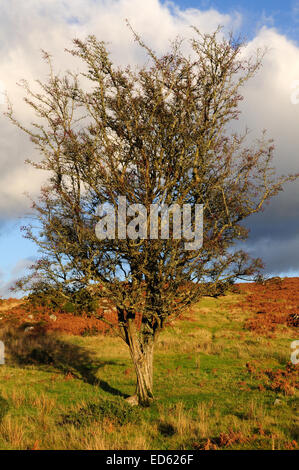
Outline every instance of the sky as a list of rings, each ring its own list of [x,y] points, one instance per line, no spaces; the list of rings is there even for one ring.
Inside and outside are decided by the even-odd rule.
[[[182,8],[191,8],[208,9],[212,8],[224,14],[238,11],[242,16],[242,26],[241,31],[243,35],[250,39],[257,35],[260,28],[264,26],[273,27],[280,33],[295,41],[299,41],[299,2],[292,0],[280,1],[282,0],[250,0],[214,0],[216,1],[204,0],[200,1],[196,0],[181,0],[177,3]]]
[[[53,54],[55,71],[80,70],[80,65],[75,58],[65,52],[74,37],[84,38],[89,34],[94,34],[101,40],[108,41],[112,59],[119,64],[141,64],[144,58],[125,24],[127,17],[134,28],[157,53],[167,52],[169,40],[178,34],[187,38],[193,36],[189,25],[194,25],[204,32],[213,32],[220,23],[226,32],[231,31],[247,40],[247,45],[244,54],[249,56],[259,47],[268,49],[262,68],[256,77],[246,84],[243,91],[244,99],[241,106],[242,116],[238,123],[239,129],[249,128],[253,140],[264,128],[275,141],[275,165],[279,174],[299,173],[299,1],[286,1],[184,0],[167,1],[157,0],[25,0],[1,0],[0,7],[0,253],[0,296],[11,297],[10,288],[18,277],[22,275],[38,256],[36,248],[31,242],[22,238],[20,227],[26,223],[30,214],[30,202],[24,193],[29,193],[33,198],[37,197],[44,175],[24,163],[27,158],[38,158],[29,139],[13,126],[2,113],[7,109],[3,92],[7,93],[13,104],[17,117],[23,122],[30,122],[32,116],[23,100],[24,92],[17,84],[22,78],[34,85],[34,79],[44,79],[48,71],[41,57],[41,48]],[[243,247],[253,255],[262,257],[266,265],[266,273],[270,275],[299,276],[299,181],[286,187],[284,192],[272,200],[263,213],[252,217],[248,222],[250,236]]]

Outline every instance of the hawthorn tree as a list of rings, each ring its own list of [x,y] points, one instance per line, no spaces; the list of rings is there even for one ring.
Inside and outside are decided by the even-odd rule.
[[[85,41],[73,40],[74,48],[68,52],[82,60],[86,67],[82,75],[68,72],[63,76],[54,73],[50,55],[43,53],[51,71],[46,82],[37,81],[41,91],[35,92],[25,81],[26,102],[34,111],[38,119],[31,127],[17,121],[10,104],[7,113],[12,122],[28,134],[41,155],[40,162],[29,162],[48,176],[38,199],[33,204],[38,224],[26,226],[24,234],[38,245],[41,255],[29,275],[17,282],[19,288],[31,290],[51,289],[67,301],[74,293],[83,292],[92,299],[104,297],[112,300],[117,312],[117,324],[110,325],[128,346],[137,376],[136,401],[147,406],[153,398],[153,353],[155,340],[164,326],[204,295],[219,295],[236,279],[252,277],[262,266],[261,259],[252,259],[235,245],[248,238],[248,232],[241,223],[252,214],[261,211],[265,202],[277,194],[284,183],[295,179],[297,175],[276,178],[272,165],[273,143],[264,135],[251,145],[247,145],[247,131],[241,134],[232,131],[232,122],[239,117],[240,88],[259,70],[263,55],[260,51],[248,60],[243,57],[243,43],[224,36],[219,28],[212,34],[202,34],[193,26],[194,36],[190,43],[190,54],[187,58],[182,51],[182,40],[178,39],[171,43],[169,53],[160,57],[132,30],[135,39],[148,55],[149,63],[138,68],[116,66],[112,63],[105,43],[90,35]],[[195,233],[196,205],[202,205],[204,226],[202,243],[186,250],[186,239],[175,236],[174,223],[168,225],[169,236],[162,238],[163,207],[191,207],[189,229]],[[98,210],[99,205],[108,204],[119,213],[120,197],[124,198],[130,227],[137,236],[128,238],[117,216],[106,238],[97,236],[95,229],[107,214]],[[156,204],[159,235],[149,238],[151,206]],[[147,218],[140,219],[139,208],[146,208]],[[108,322],[95,307],[92,313]],[[170,223],[182,212],[173,211]]]

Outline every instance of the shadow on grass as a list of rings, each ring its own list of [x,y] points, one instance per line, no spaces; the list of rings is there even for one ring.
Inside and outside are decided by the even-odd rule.
[[[101,368],[107,365],[120,365],[114,361],[102,361],[95,357],[93,353],[81,346],[64,341],[53,333],[49,334],[30,331],[26,332],[21,328],[5,328],[0,333],[0,338],[4,342],[6,351],[7,361],[8,365],[30,365],[30,364],[53,367],[61,371],[66,374],[72,374],[75,378],[82,379],[86,382],[92,385],[98,386],[104,391],[112,395],[127,398],[128,395],[111,386],[105,381],[96,377],[96,372]]]
[[[7,400],[5,400],[0,394],[0,424],[5,415],[8,411],[9,407]]]

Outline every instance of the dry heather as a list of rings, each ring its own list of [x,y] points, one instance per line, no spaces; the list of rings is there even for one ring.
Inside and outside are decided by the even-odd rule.
[[[298,296],[299,288],[299,278],[287,278],[283,279],[275,278],[272,280],[270,279],[264,283],[248,284],[240,284],[239,286],[241,293],[246,294],[246,298],[241,301],[238,306],[245,312],[254,314],[248,318],[246,322],[246,328],[259,334],[270,336],[274,336],[278,328],[282,325],[295,328],[299,326],[299,300]]]
[[[35,331],[41,334],[48,332],[57,332],[74,335],[83,335],[103,333],[108,333],[109,327],[107,324],[94,316],[83,313],[79,315],[58,311],[54,311],[47,307],[39,306],[33,307],[28,301],[17,301],[13,299],[2,301],[0,316],[2,325],[17,327],[30,328],[34,327]],[[116,318],[116,314],[111,305],[106,306],[98,309],[96,313],[99,316],[103,314],[106,319],[115,324],[117,323]]]

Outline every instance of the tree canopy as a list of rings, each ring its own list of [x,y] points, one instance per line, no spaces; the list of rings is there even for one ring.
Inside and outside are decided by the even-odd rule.
[[[150,62],[137,68],[114,66],[104,42],[91,35],[84,42],[76,38],[69,53],[81,59],[85,67],[82,75],[89,86],[81,85],[81,75],[69,72],[62,76],[54,73],[50,54],[44,53],[50,72],[47,82],[38,81],[40,92],[34,92],[27,82],[22,82],[26,92],[25,101],[35,112],[38,119],[32,127],[21,124],[14,116],[11,105],[7,114],[13,122],[30,136],[41,157],[39,162],[31,162],[37,169],[46,171],[49,177],[33,207],[38,221],[37,229],[32,225],[25,227],[25,235],[39,246],[41,256],[29,275],[18,282],[21,289],[56,289],[64,299],[83,289],[91,297],[109,297],[116,306],[118,321],[117,333],[128,344],[137,374],[137,395],[140,403],[146,404],[153,398],[153,349],[155,338],[168,321],[178,315],[203,295],[217,295],[237,279],[253,277],[262,266],[261,259],[252,259],[235,245],[247,239],[248,231],[241,223],[251,215],[261,211],[266,201],[279,193],[284,183],[296,179],[296,175],[277,178],[272,163],[274,148],[272,140],[262,133],[260,139],[248,146],[247,131],[239,133],[233,131],[232,123],[238,119],[241,87],[258,71],[264,54],[258,50],[255,57],[244,59],[244,44],[224,35],[220,28],[212,34],[202,34],[193,26],[194,37],[190,42],[190,56],[183,55],[181,38],[173,41],[167,54],[159,56],[132,30],[135,39],[148,55]],[[177,237],[174,228],[175,217],[181,216],[184,206],[189,208],[189,242],[196,229],[196,207],[203,207],[203,231],[201,243],[186,250],[186,239]],[[115,207],[116,214],[113,235],[100,239],[95,230],[104,215],[97,208]],[[178,212],[172,211],[166,237],[159,236],[163,226],[163,208],[173,206],[180,208]],[[157,207],[158,231],[152,238],[150,214],[153,206]],[[128,225],[121,226],[120,201],[127,212]],[[145,208],[145,219],[135,218],[139,208]],[[128,237],[128,226],[131,230],[135,237]]]

